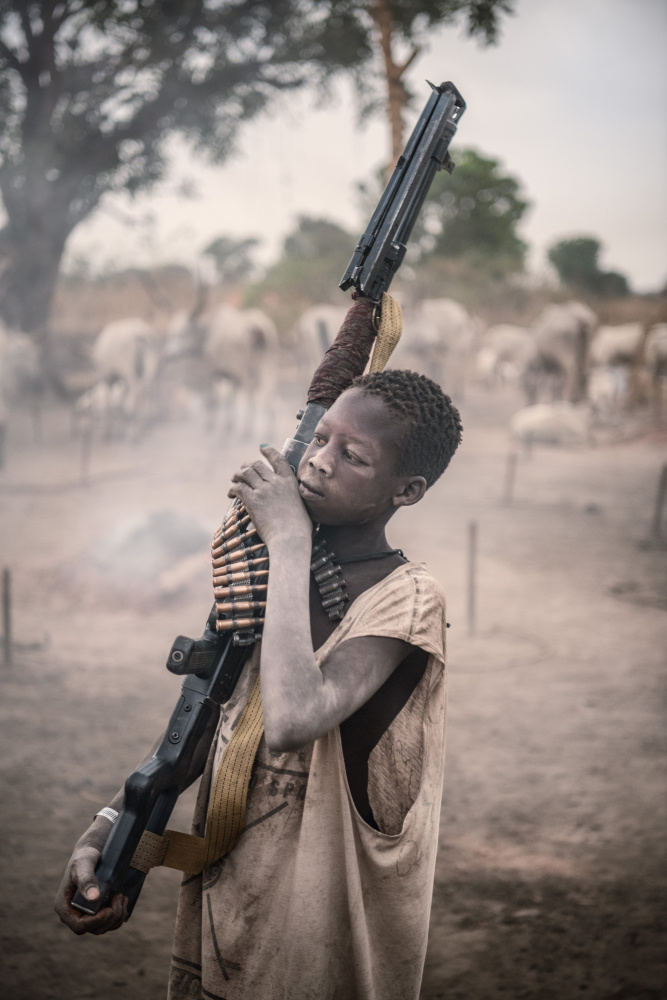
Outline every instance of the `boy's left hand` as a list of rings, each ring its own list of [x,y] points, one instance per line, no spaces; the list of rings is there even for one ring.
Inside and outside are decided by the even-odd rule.
[[[260,451],[269,464],[261,460],[241,469],[232,476],[233,484],[228,493],[229,498],[239,498],[244,504],[248,513],[262,540],[269,546],[279,532],[283,537],[310,537],[312,533],[312,522],[299,494],[297,479],[285,458],[273,446],[261,445]]]

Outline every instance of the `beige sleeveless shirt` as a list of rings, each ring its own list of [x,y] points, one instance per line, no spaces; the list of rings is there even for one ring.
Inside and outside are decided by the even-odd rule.
[[[282,754],[271,753],[262,737],[250,784],[244,833],[232,852],[198,876],[184,876],[179,901],[168,1000],[417,1000],[426,948],[438,834],[445,746],[445,603],[439,584],[418,564],[406,563],[355,600],[341,623],[315,655],[319,664],[341,643],[359,636],[389,636],[404,640],[429,652],[428,666],[414,693],[369,756],[369,798],[380,832],[367,825],[357,813],[348,786],[338,727],[299,751]],[[211,773],[229,739],[258,673],[260,652],[256,649],[246,666],[232,699],[223,708],[216,743],[202,782],[193,831],[201,837]]]

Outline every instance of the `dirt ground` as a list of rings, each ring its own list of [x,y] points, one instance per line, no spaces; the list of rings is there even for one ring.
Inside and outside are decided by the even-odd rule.
[[[521,404],[511,393],[493,396],[471,391],[461,403],[466,430],[462,451],[418,511],[399,514],[389,535],[413,560],[426,561],[449,597],[449,731],[440,841],[423,999],[656,1000],[667,995],[665,816],[667,609],[667,547],[648,542],[656,485],[667,456],[666,435],[653,432],[584,449],[539,449],[519,459],[514,500],[503,504],[508,415]],[[168,509],[188,515],[212,531],[221,518],[230,472],[254,448],[224,447],[193,424],[158,427],[140,444],[108,443],[94,447],[88,485],[80,485],[78,449],[63,409],[45,414],[42,442],[34,442],[27,416],[20,416],[10,430],[7,464],[0,476],[0,563],[12,569],[15,649],[12,666],[0,666],[2,956],[1,991],[6,1000],[164,998],[179,874],[165,869],[152,873],[129,925],[105,938],[75,938],[52,913],[52,898],[75,839],[142,756],[168,718],[180,684],[162,666],[175,633],[198,634],[211,601],[204,562],[181,592],[173,582],[157,599],[153,585],[132,576],[111,581],[90,559],[96,547],[141,513]],[[478,525],[478,579],[475,635],[468,635],[466,547],[470,520]],[[292,427],[287,403],[272,439],[280,444]],[[187,830],[191,796],[170,824]]]

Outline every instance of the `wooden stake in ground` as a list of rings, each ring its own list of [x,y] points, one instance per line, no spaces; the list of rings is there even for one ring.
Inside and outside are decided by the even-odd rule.
[[[651,534],[652,540],[659,540],[661,537],[661,532],[662,514],[667,496],[667,464],[662,467],[657,489]]]
[[[468,567],[467,610],[468,632],[470,636],[474,635],[476,631],[476,570],[477,548],[477,523],[470,520],[468,528]]]
[[[2,614],[3,630],[2,637],[5,666],[10,666],[12,659],[12,640],[11,617],[11,574],[9,568],[5,567],[2,573]]]

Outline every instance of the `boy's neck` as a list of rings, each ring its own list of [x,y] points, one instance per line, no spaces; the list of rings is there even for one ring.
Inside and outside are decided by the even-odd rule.
[[[386,538],[384,522],[380,524],[372,522],[360,525],[334,526],[323,525],[316,536],[325,539],[337,558],[346,558],[356,555],[363,555],[385,551],[390,548]]]

